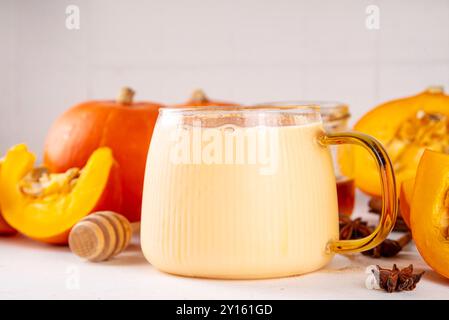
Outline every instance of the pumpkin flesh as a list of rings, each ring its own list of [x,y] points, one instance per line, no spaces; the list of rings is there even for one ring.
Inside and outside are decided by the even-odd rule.
[[[371,135],[380,141],[385,147],[395,168],[396,180],[399,188],[402,181],[415,177],[419,161],[425,149],[429,149],[442,152],[449,152],[449,144],[448,120],[449,116],[449,96],[438,90],[429,90],[418,95],[385,103],[365,114],[354,126],[354,130]],[[353,160],[343,155],[339,160],[343,174],[354,176],[357,187],[366,193],[375,196],[381,196],[380,182],[375,162],[370,158],[362,148],[354,146]]]
[[[411,228],[410,219],[410,208],[413,196],[414,186],[415,182],[415,178],[409,178],[411,179],[404,180],[401,185],[400,194],[400,198],[399,202],[400,206],[400,212],[403,219],[406,224],[409,228]]]
[[[410,221],[413,236],[418,250],[425,261],[437,272],[449,279],[449,235],[448,231],[449,223],[449,155],[444,154],[428,150],[426,150],[422,157],[418,168],[412,202],[411,204]]]
[[[8,224],[4,219],[1,212],[1,193],[0,196],[0,235],[2,236],[6,236],[13,235],[17,233],[17,231]],[[0,175],[3,161],[3,159],[4,158],[0,159]]]
[[[28,151],[25,145],[17,145],[9,150],[6,156],[0,176],[0,191],[2,195],[2,208],[4,217],[7,222],[21,233],[31,238],[44,242],[58,244],[66,244],[68,233],[73,225],[85,216],[94,211],[101,209],[119,209],[121,202],[120,193],[115,190],[119,173],[110,148],[101,148],[93,152],[85,167],[80,172],[79,176],[71,188],[63,188],[57,189],[58,181],[73,182],[65,179],[64,174],[54,175],[49,182],[48,187],[42,195],[30,195],[24,191],[25,177],[33,170],[35,155]]]

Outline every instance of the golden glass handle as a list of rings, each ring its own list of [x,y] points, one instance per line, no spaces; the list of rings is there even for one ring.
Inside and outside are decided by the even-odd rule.
[[[382,211],[380,217],[379,225],[375,229],[372,234],[364,238],[352,240],[337,240],[329,243],[329,249],[334,252],[339,253],[345,253],[366,251],[380,244],[388,235],[392,229],[396,221],[398,206],[398,199],[396,193],[396,185],[394,171],[390,160],[384,148],[377,140],[370,136],[365,134],[353,132],[348,132],[344,133],[329,133],[324,135],[319,138],[320,143],[326,146],[334,144],[338,145],[346,143],[363,146],[375,159],[380,173],[382,192]]]

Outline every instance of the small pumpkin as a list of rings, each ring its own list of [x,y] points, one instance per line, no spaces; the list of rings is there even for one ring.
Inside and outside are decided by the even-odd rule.
[[[133,102],[134,91],[129,88],[123,88],[117,100],[99,101],[88,101],[74,106],[61,115],[55,122],[49,131],[45,142],[44,159],[44,164],[52,172],[64,172],[73,167],[81,168],[85,165],[90,156],[97,148],[105,146],[111,148],[115,159],[120,167],[122,196],[123,200],[121,213],[133,222],[140,220],[143,183],[147,151],[161,104],[150,102]]]
[[[215,100],[209,98],[202,89],[198,89],[194,90],[190,98],[184,103],[176,105],[177,107],[198,106],[236,106],[240,105],[232,102],[231,102]]]
[[[384,145],[393,163],[398,187],[400,187],[402,182],[415,176],[420,158],[425,149],[429,149],[445,153],[449,152],[449,95],[445,94],[442,87],[431,87],[417,95],[388,102],[377,107],[365,114],[354,126],[354,130],[374,136]],[[353,160],[343,155],[339,158],[340,167],[344,174],[354,176],[356,184],[362,191],[374,196],[381,196],[381,190],[376,165],[361,147],[355,146]]]

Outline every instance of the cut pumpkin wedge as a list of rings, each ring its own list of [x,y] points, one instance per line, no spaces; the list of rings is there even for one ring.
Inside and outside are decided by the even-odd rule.
[[[414,188],[415,180],[414,176],[413,178],[407,179],[402,182],[400,190],[400,202],[399,200],[400,208],[400,212],[403,219],[406,224],[409,228],[411,228],[410,219],[410,208],[412,200]]]
[[[426,150],[423,155],[419,164],[415,184],[411,205],[410,218],[411,227],[414,240],[419,251],[424,260],[437,272],[445,277],[449,278],[449,155],[433,151]]]
[[[93,152],[85,166],[82,170],[72,169],[65,173],[59,174],[51,174],[39,169],[34,169],[35,155],[28,151],[26,146],[22,144],[11,148],[6,154],[0,174],[0,190],[3,216],[10,225],[21,233],[31,238],[48,243],[61,244],[66,244],[69,231],[81,218],[96,210],[120,210],[121,198],[118,167],[109,148],[100,148]]]
[[[1,212],[1,193],[0,195],[0,236],[8,236],[13,235],[17,233],[17,231],[8,224],[4,219]],[[1,158],[3,159],[0,159],[0,175],[3,161],[5,159]]]
[[[417,95],[387,102],[373,109],[364,115],[354,126],[354,130],[368,134],[376,138],[384,145],[393,164],[398,188],[402,182],[415,177],[419,161],[425,149],[443,152],[449,150],[449,95],[445,94],[443,87],[431,87]],[[360,146],[354,146],[352,154],[343,154],[339,159],[339,164],[343,174],[347,176],[353,176],[357,187],[371,196],[381,196],[381,186],[376,164]]]

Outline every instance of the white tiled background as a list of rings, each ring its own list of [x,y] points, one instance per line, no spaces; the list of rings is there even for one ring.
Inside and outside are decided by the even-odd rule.
[[[433,84],[443,84],[449,92],[449,0],[377,0],[330,0],[326,1],[286,0],[189,0],[147,0],[0,0],[0,153],[13,144],[26,141],[36,153],[41,151],[46,131],[56,116],[73,104],[90,98],[113,98],[121,85],[130,85],[138,91],[138,98],[168,103],[184,101],[193,89],[201,86],[213,97],[245,103],[278,100],[305,99],[334,99],[349,102],[355,120],[368,109],[385,100],[416,93]],[[69,31],[65,25],[65,7],[70,4],[78,5],[81,13],[81,30]],[[367,6],[373,4],[380,8],[380,30],[368,30],[365,25]]]

